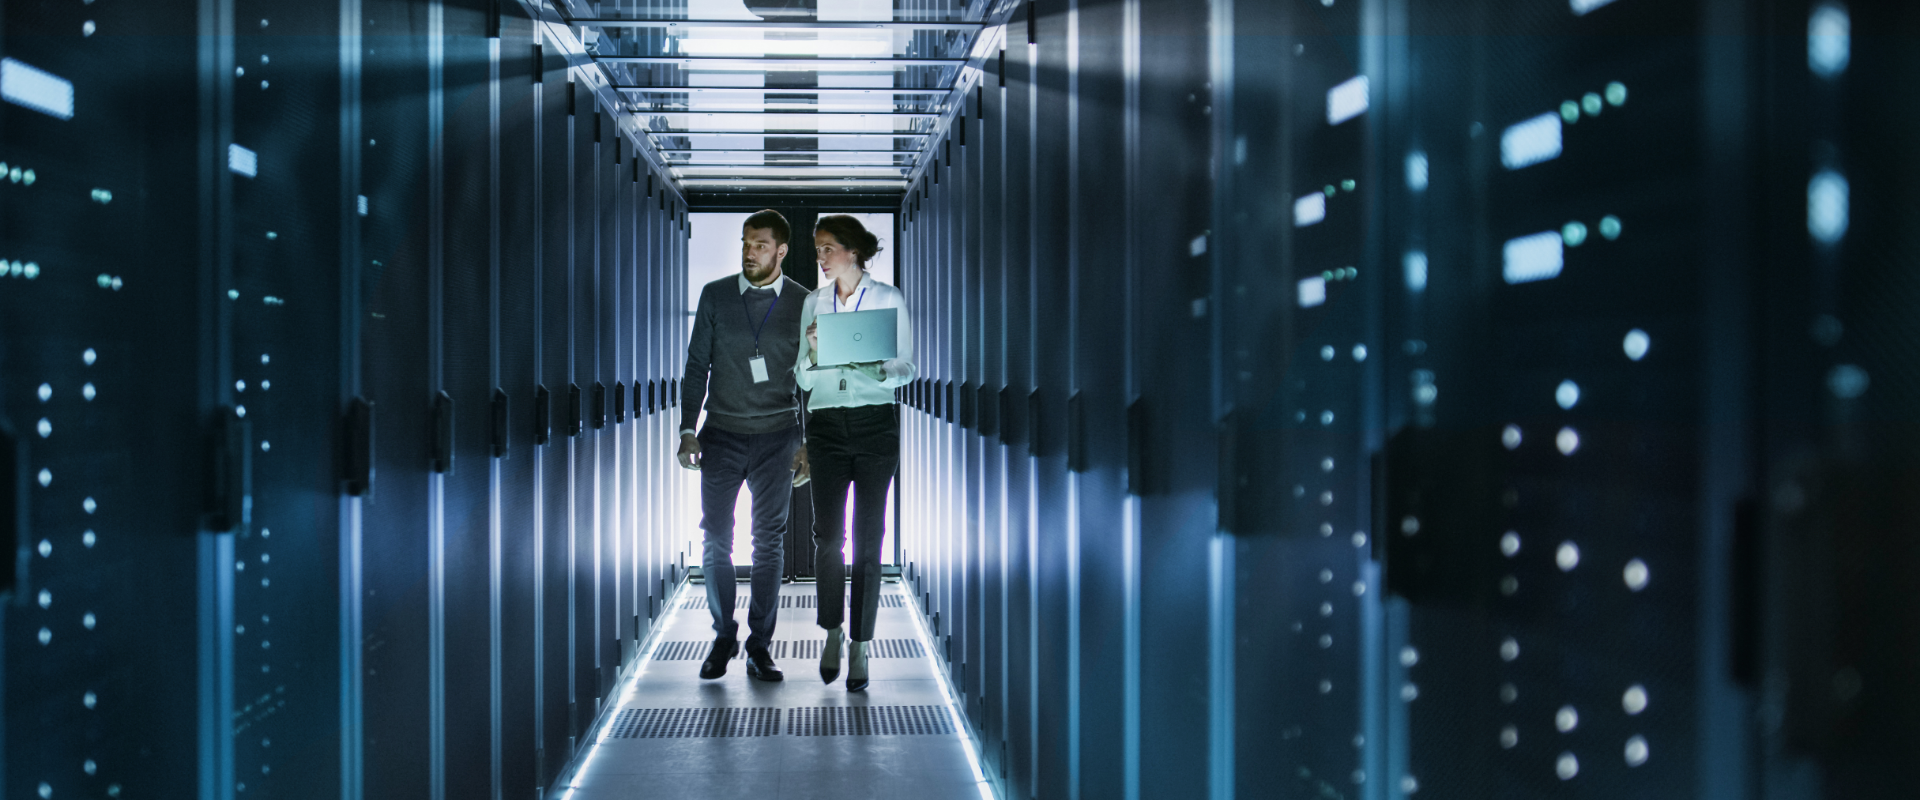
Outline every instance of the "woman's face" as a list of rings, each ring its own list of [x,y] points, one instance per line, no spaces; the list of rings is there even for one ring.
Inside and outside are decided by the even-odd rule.
[[[827,280],[837,281],[843,276],[860,270],[853,252],[848,249],[835,237],[827,231],[816,231],[815,239],[816,259],[819,266]]]

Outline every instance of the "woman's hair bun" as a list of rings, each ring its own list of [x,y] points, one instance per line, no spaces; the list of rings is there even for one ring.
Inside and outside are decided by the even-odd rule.
[[[858,218],[844,214],[835,214],[821,217],[816,221],[816,231],[824,231],[830,234],[843,246],[853,251],[858,264],[864,269],[867,262],[882,249],[876,236],[867,230]]]

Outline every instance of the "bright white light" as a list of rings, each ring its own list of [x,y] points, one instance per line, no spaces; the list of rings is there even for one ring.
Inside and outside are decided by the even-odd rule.
[[[1579,765],[1576,757],[1569,752],[1561,754],[1556,763],[1556,774],[1563,780],[1569,780],[1578,775]]]
[[[1850,18],[1847,11],[1831,2],[1817,7],[1809,18],[1807,47],[1809,68],[1822,78],[1834,78],[1844,72],[1850,61]]]
[[[1517,533],[1512,531],[1507,531],[1502,537],[1500,541],[1500,547],[1502,554],[1508,557],[1512,557],[1518,553],[1521,548],[1521,540]]]
[[[1505,426],[1502,431],[1501,438],[1502,443],[1505,448],[1511,450],[1516,449],[1523,442],[1523,435],[1521,429],[1516,425],[1510,424]]]
[[[940,679],[935,683],[940,689],[955,730],[965,752],[969,766],[983,800],[992,800],[993,796],[969,734],[967,723],[961,716],[946,671],[935,669],[935,673]],[[912,620],[921,643],[927,653],[935,652],[933,640],[922,619],[917,602],[907,609],[907,614]]]
[[[1807,223],[1810,234],[1818,241],[1824,244],[1836,244],[1846,232],[1849,222],[1849,184],[1845,178],[1833,170],[1822,170],[1810,180],[1807,192]]]
[[[1569,0],[1569,5],[1572,12],[1577,16],[1582,16],[1598,8],[1611,4],[1615,0]]]
[[[359,216],[368,216],[369,212],[369,201],[366,195],[357,195],[357,209]]]
[[[1330,125],[1336,125],[1353,118],[1367,111],[1369,107],[1369,84],[1367,76],[1356,76],[1333,87],[1327,94],[1327,117]]]
[[[692,56],[742,56],[747,57],[780,56],[877,57],[890,56],[893,50],[891,41],[832,39],[798,40],[697,38],[678,40],[681,54]]]
[[[1502,133],[1501,146],[1501,155],[1503,166],[1510,170],[1516,170],[1556,158],[1562,153],[1562,119],[1557,113],[1546,113],[1510,126]]]
[[[1564,380],[1557,387],[1555,393],[1555,401],[1562,409],[1570,409],[1578,403],[1581,395],[1578,385],[1570,380]]]
[[[1580,447],[1580,441],[1577,432],[1571,428],[1563,428],[1556,434],[1556,447],[1564,455],[1570,455]]]
[[[1561,544],[1557,550],[1555,558],[1557,566],[1564,572],[1569,572],[1578,566],[1580,559],[1580,553],[1577,545],[1569,541]]]
[[[62,120],[72,119],[74,111],[74,89],[70,81],[11,58],[0,59],[0,94],[6,101],[50,115]]]
[[[1579,720],[1577,710],[1570,705],[1561,707],[1555,716],[1556,728],[1562,732],[1569,732],[1576,728]]]
[[[1416,192],[1424,191],[1427,187],[1429,182],[1429,164],[1426,154],[1422,151],[1413,151],[1406,156],[1405,163],[1405,178],[1408,188]]]
[[[1403,268],[1406,288],[1409,292],[1420,293],[1424,291],[1427,285],[1428,273],[1428,260],[1424,251],[1407,251],[1403,258]]]
[[[1628,332],[1623,340],[1623,350],[1629,359],[1636,362],[1644,358],[1650,348],[1650,336],[1645,332],[1639,329],[1633,329]]]
[[[256,177],[258,166],[258,156],[254,151],[237,144],[230,144],[228,150],[228,166],[231,171],[250,178]]]
[[[1324,278],[1316,276],[1299,281],[1297,286],[1298,306],[1302,308],[1314,307],[1324,304],[1326,297],[1326,282]]]
[[[1318,223],[1324,220],[1326,215],[1326,195],[1320,192],[1314,192],[1296,199],[1293,210],[1295,227],[1302,227]]]
[[[1631,591],[1638,592],[1642,590],[1647,586],[1650,579],[1650,571],[1647,565],[1640,559],[1636,558],[1629,561],[1625,566],[1622,573],[1623,581]]]
[[[1624,756],[1627,766],[1636,767],[1643,765],[1649,758],[1649,746],[1644,736],[1636,735],[1629,738],[1625,745]]]
[[[1508,240],[1503,247],[1503,277],[1508,284],[1517,284],[1550,279],[1558,276],[1564,265],[1564,243],[1559,231],[1547,231]]]
[[[1633,684],[1623,693],[1622,702],[1623,710],[1629,715],[1637,715],[1641,713],[1647,708],[1649,701],[1645,688],[1639,684]]]

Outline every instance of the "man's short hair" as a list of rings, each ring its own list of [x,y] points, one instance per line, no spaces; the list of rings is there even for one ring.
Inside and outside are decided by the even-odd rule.
[[[777,245],[787,245],[790,238],[790,226],[784,217],[776,211],[769,209],[756,212],[747,218],[744,224],[744,229],[751,229],[770,230]]]

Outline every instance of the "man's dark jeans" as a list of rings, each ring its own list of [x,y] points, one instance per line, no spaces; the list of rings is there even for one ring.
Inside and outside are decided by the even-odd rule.
[[[882,579],[880,562],[889,487],[896,471],[899,451],[899,429],[896,409],[892,404],[844,408],[829,408],[812,411],[807,428],[808,456],[811,471],[819,626],[828,629],[840,627],[846,606],[845,585],[846,496],[850,483],[854,491],[851,629],[847,633],[853,641],[871,641]]]
[[[752,536],[751,603],[748,615],[750,634],[746,644],[749,649],[767,647],[774,635],[783,557],[782,540],[786,531],[792,488],[791,462],[798,444],[798,426],[763,434],[736,434],[708,425],[697,434],[701,445],[701,490],[705,539],[702,562],[709,607],[714,619],[713,627],[718,637],[738,639],[734,612],[738,590],[732,553],[738,493],[744,480],[752,496]]]

